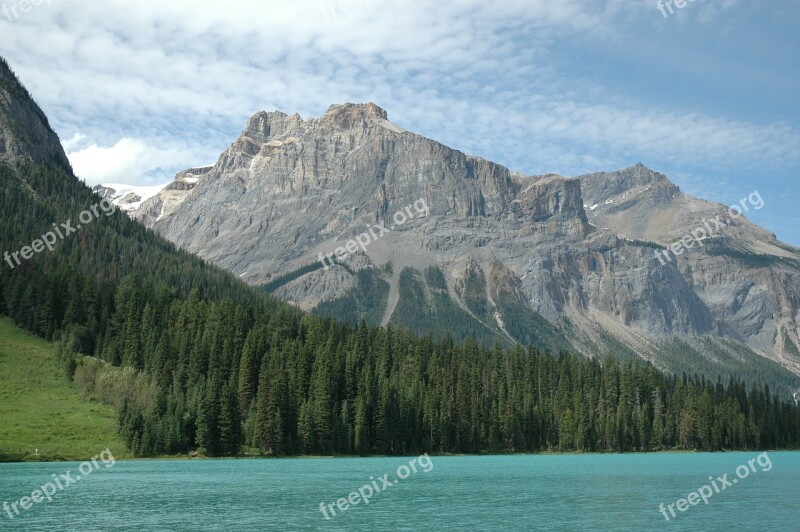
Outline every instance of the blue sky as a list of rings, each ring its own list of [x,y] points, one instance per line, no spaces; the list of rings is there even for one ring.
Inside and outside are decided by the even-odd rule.
[[[496,3],[467,0],[456,2],[381,0],[306,0],[289,2],[238,0],[234,9],[215,2],[146,0],[133,3],[47,0],[23,13],[17,0],[0,0],[10,17],[0,12],[0,50],[49,116],[66,147],[77,173],[89,182],[158,183],[168,181],[180,169],[212,163],[242,130],[248,117],[259,111],[278,109],[308,117],[320,116],[332,103],[373,101],[387,110],[393,123],[528,174],[555,172],[568,176],[629,166],[639,162],[663,172],[690,194],[730,205],[757,189],[766,205],[750,217],[786,241],[800,246],[800,210],[796,207],[800,161],[800,62],[800,4],[795,0],[695,0],[665,18],[652,0],[508,0]]]

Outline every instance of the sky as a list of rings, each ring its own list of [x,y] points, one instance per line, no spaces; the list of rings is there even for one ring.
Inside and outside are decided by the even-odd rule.
[[[260,111],[279,110],[308,118],[321,116],[332,103],[373,102],[386,109],[392,123],[529,175],[555,173],[567,176],[626,168],[639,162],[666,175],[689,194],[730,205],[758,190],[766,205],[747,216],[787,242],[800,246],[799,172],[800,166],[800,3],[795,0],[700,0],[657,4],[657,0],[505,0],[501,2],[421,0],[238,0],[234,3],[174,0],[99,1],[71,0],[0,0],[0,51],[41,106],[61,139],[77,174],[89,184],[108,182],[148,185],[169,182],[177,171],[213,163],[242,131],[249,117]]]

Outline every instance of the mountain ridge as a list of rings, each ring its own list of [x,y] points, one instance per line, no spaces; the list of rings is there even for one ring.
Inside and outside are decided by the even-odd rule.
[[[517,290],[493,288],[504,293],[524,293],[530,320],[545,319],[557,336],[573,335],[569,343],[583,353],[595,355],[609,348],[608,334],[654,361],[660,351],[649,345],[673,336],[692,343],[708,336],[735,341],[800,375],[800,359],[796,355],[800,301],[796,265],[800,252],[742,217],[731,222],[719,237],[702,248],[659,265],[656,254],[695,229],[703,220],[727,211],[727,207],[687,196],[664,175],[639,163],[625,169],[570,178],[556,175],[527,176],[477,156],[469,155],[390,123],[386,111],[369,103],[332,105],[322,117],[306,119],[281,112],[258,113],[249,119],[242,134],[180,199],[173,198],[166,211],[164,198],[154,196],[132,215],[181,246],[259,285],[311,267],[320,253],[326,255],[373,224],[390,224],[393,214],[423,198],[432,215],[409,222],[370,244],[368,249],[350,257],[349,272],[344,265],[304,272],[274,290],[277,296],[308,310],[360,291],[355,272],[369,268],[390,287],[384,315],[395,302],[401,280],[419,285],[420,293],[433,294],[422,273],[432,265],[442,271],[452,308],[469,313],[491,337],[504,336],[502,324],[510,319],[488,293],[476,305],[490,309],[480,320],[454,288],[470,260],[478,266],[470,271],[483,276],[497,262],[513,273],[502,282],[519,285]],[[420,276],[400,276],[406,268],[419,272]],[[389,263],[395,274],[379,270]]]

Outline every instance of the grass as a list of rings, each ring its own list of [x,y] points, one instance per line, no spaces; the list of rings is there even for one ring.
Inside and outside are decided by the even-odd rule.
[[[116,458],[126,458],[131,454],[118,435],[116,415],[112,407],[84,399],[65,375],[56,360],[54,346],[25,333],[6,318],[0,318],[0,461],[41,461],[85,460],[108,448]]]

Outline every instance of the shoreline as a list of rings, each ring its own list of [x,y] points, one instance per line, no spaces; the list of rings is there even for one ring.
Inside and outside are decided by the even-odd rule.
[[[577,451],[556,451],[505,453],[443,453],[439,454],[427,453],[430,457],[475,457],[548,456],[570,456],[639,455],[688,454],[714,454],[760,452],[800,452],[799,448],[795,449],[730,449],[715,451],[688,450],[678,449],[651,451],[632,451],[622,452],[600,451],[587,452]],[[307,460],[318,459],[387,458],[401,458],[414,456],[418,453],[397,455],[351,455],[347,454],[337,455],[289,455],[273,456],[269,455],[207,456],[172,455],[148,457],[131,457],[115,458],[115,462],[170,461],[242,460]],[[30,459],[26,456],[22,459],[8,459],[0,458],[0,464],[64,463],[79,463],[89,459]]]

